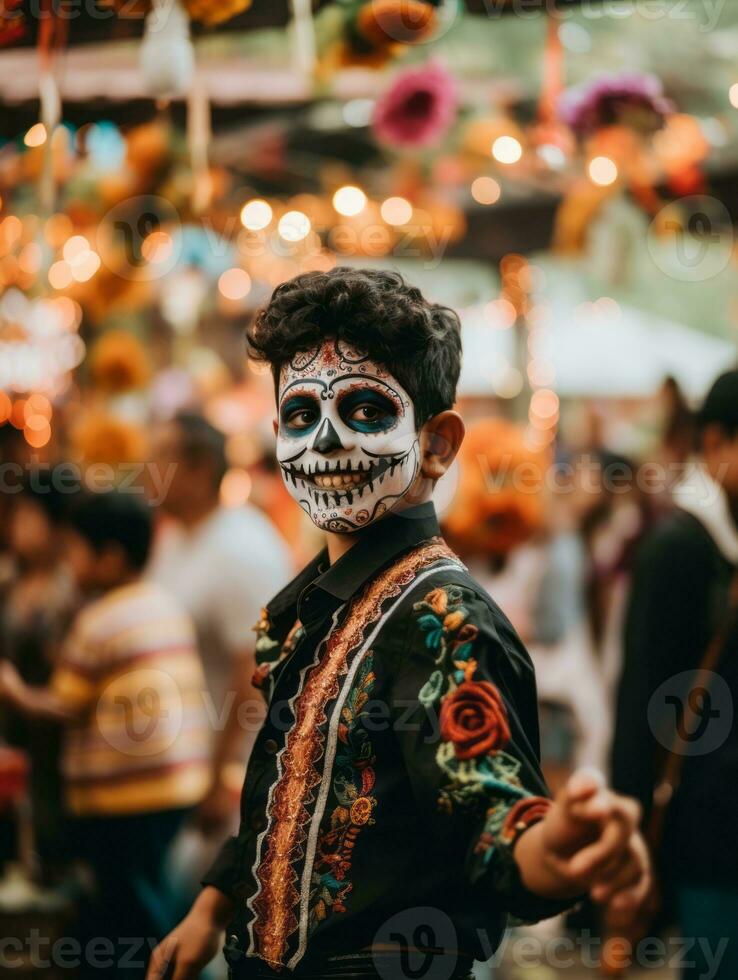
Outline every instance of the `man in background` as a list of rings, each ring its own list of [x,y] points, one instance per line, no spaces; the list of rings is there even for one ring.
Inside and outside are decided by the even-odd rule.
[[[624,667],[620,684],[613,758],[614,788],[640,798],[648,812],[655,789],[661,782],[671,750],[679,757],[680,774],[666,813],[665,827],[657,860],[661,867],[663,899],[676,904],[674,911],[684,936],[694,942],[686,959],[685,979],[709,976],[730,980],[738,976],[738,850],[735,845],[735,828],[738,815],[738,731],[732,718],[738,701],[738,617],[732,596],[738,564],[738,369],[723,374],[713,385],[698,416],[699,456],[673,494],[676,510],[647,537],[638,555],[626,625]],[[702,959],[704,943],[724,953],[717,973],[710,972]],[[720,640],[716,662],[705,678],[696,678],[714,637]]]
[[[222,434],[201,416],[183,413],[161,427],[154,439],[152,461],[170,481],[162,507],[173,520],[160,529],[148,574],[178,598],[195,621],[207,685],[206,706],[215,735],[211,787],[199,811],[199,829],[208,834],[220,833],[235,816],[237,795],[243,768],[231,764],[246,761],[263,716],[263,698],[251,685],[255,636],[253,628],[267,599],[291,577],[292,563],[286,544],[264,514],[248,504],[233,509],[220,505],[219,487],[227,467],[225,440]]]

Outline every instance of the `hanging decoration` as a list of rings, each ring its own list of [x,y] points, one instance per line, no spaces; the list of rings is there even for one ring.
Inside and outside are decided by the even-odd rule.
[[[210,27],[223,23],[247,9],[252,4],[250,0],[167,0],[117,0],[104,0],[127,19],[133,16],[145,17],[144,37],[141,45],[140,62],[147,89],[153,97],[170,98],[182,95],[189,91],[194,77],[195,57],[190,34],[190,20]]]
[[[194,74],[195,58],[190,33],[189,15],[177,0],[153,0],[152,8],[146,17],[144,35],[140,50],[140,63],[147,90],[153,95],[160,98],[169,98],[183,94],[189,90]]]
[[[661,81],[655,75],[633,72],[601,75],[581,85],[568,89],[562,94],[559,104],[559,116],[581,140],[590,137],[606,127],[615,126],[627,128],[640,135],[647,136],[653,134],[663,126],[666,118],[674,109],[673,103],[665,97]]]
[[[348,66],[379,68],[401,54],[410,46],[429,42],[455,19],[458,9],[458,0],[339,0],[321,10],[316,20],[322,72],[326,73],[335,67]]]
[[[458,98],[455,80],[445,67],[435,60],[422,66],[405,69],[397,75],[388,88],[377,100],[372,121],[374,131],[379,141],[396,148],[420,148],[437,145],[456,121],[458,109]]]

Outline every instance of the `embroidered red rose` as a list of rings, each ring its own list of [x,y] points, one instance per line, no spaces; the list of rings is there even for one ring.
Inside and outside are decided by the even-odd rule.
[[[516,839],[522,831],[543,819],[548,810],[552,804],[551,800],[543,797],[531,796],[520,800],[511,807],[505,819],[500,835],[503,840],[508,843]]]
[[[508,743],[510,736],[506,710],[499,691],[493,684],[487,681],[470,682],[465,680],[454,692],[446,696],[442,703],[440,717],[441,737],[453,743],[457,758],[465,760],[492,753],[501,749]]]

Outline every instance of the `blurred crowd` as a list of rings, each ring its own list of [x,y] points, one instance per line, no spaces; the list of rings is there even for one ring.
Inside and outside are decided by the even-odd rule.
[[[187,908],[215,851],[234,827],[244,766],[263,713],[261,694],[252,687],[254,626],[266,601],[287,582],[316,543],[268,467],[260,473],[259,502],[231,502],[222,490],[228,467],[225,438],[205,417],[193,413],[177,415],[152,429],[148,462],[133,482],[100,492],[79,466],[61,458],[39,462],[15,428],[0,426],[0,861],[0,915],[54,893],[62,899],[47,928],[86,941],[104,936],[111,944],[82,959],[79,976],[127,956],[141,963]],[[650,836],[666,875],[649,917],[662,926],[677,922],[687,936],[734,936],[738,919],[738,861],[730,833],[738,753],[732,729],[721,736],[703,721],[731,711],[738,640],[728,597],[738,551],[738,373],[722,377],[696,413],[670,378],[650,408],[658,434],[646,457],[630,458],[612,448],[593,415],[585,434],[543,450],[530,445],[520,427],[478,405],[468,406],[467,440],[440,516],[448,540],[512,621],[536,662],[544,771],[553,791],[579,766],[594,766],[663,820]],[[720,679],[693,702],[686,676],[703,669]],[[119,937],[150,937],[136,950],[123,948]],[[677,793],[679,807],[662,806],[658,791]]]

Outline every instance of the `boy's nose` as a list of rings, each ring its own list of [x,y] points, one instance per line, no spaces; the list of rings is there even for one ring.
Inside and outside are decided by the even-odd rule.
[[[315,451],[325,455],[340,449],[345,449],[337,432],[329,419],[325,418],[317,432],[311,448]]]

